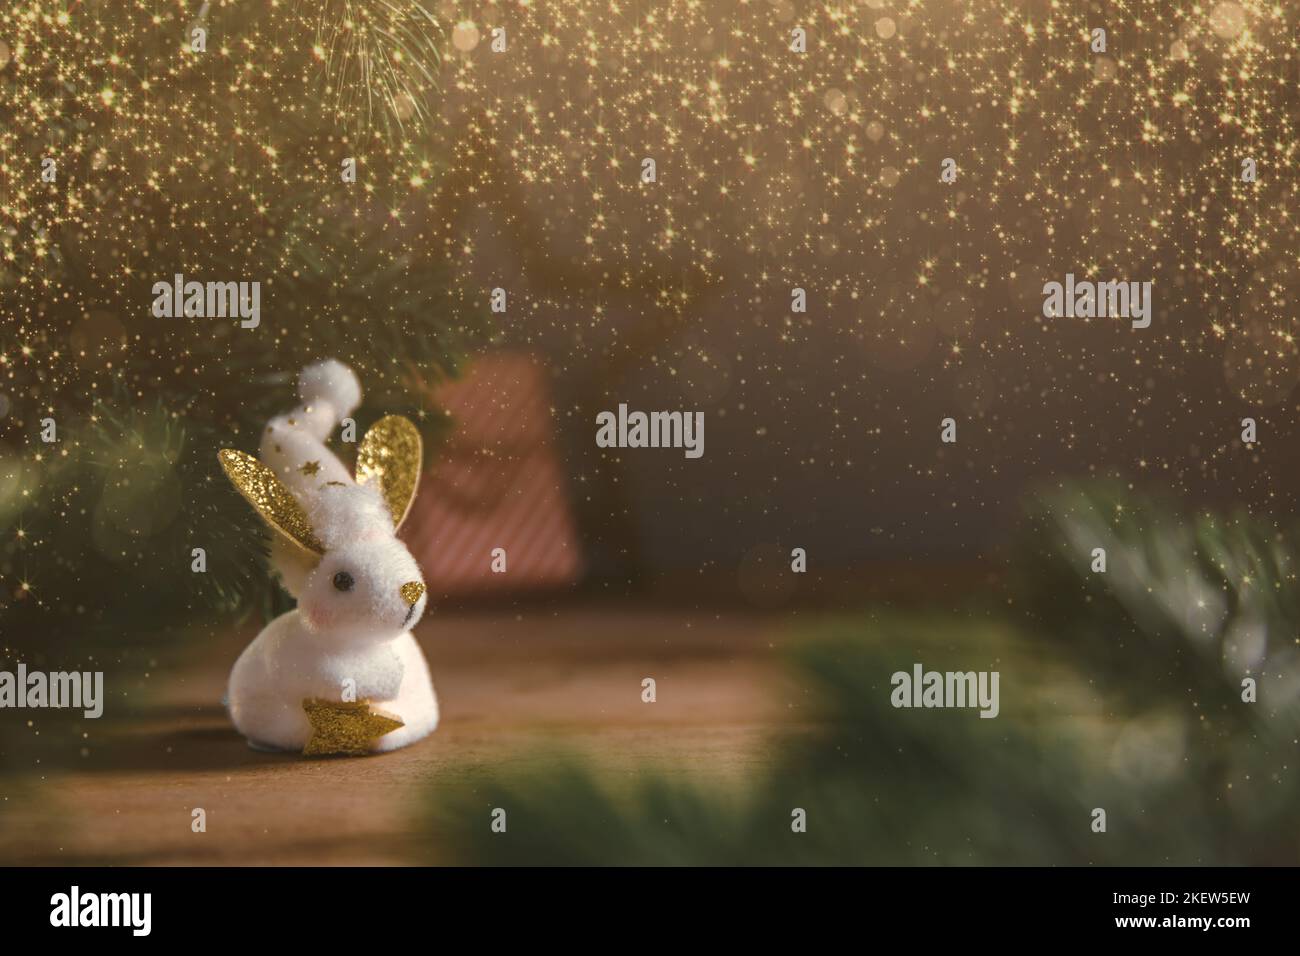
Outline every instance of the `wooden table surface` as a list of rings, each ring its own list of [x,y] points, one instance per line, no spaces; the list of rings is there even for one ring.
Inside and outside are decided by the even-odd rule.
[[[251,633],[236,633],[150,675],[148,700],[127,718],[114,718],[112,698],[88,740],[82,763],[72,770],[34,768],[6,785],[0,810],[0,864],[401,864],[439,858],[419,822],[433,788],[462,786],[484,768],[518,769],[551,761],[558,754],[586,754],[614,779],[631,779],[648,767],[715,779],[741,778],[766,766],[772,737],[799,713],[800,692],[789,684],[776,651],[790,628],[775,618],[728,611],[677,611],[583,603],[432,615],[416,631],[431,665],[443,715],[437,733],[409,748],[379,757],[314,759],[251,752],[229,725],[220,702],[229,668]],[[657,680],[657,702],[642,703],[641,682],[647,676]],[[192,809],[206,811],[206,833],[191,830]]]

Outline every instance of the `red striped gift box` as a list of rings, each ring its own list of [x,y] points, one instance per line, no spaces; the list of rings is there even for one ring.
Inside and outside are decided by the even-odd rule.
[[[461,378],[438,388],[437,403],[451,415],[454,428],[448,440],[427,454],[421,486],[402,535],[421,566],[432,596],[452,597],[509,591],[532,591],[574,584],[582,572],[582,557],[577,532],[554,439],[548,390],[541,367],[533,357],[516,353],[498,353],[476,359]],[[493,549],[505,549],[505,573],[492,571]]]

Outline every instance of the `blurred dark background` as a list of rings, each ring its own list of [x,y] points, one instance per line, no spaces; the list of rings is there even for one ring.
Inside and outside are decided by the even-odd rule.
[[[1242,504],[1264,515],[1292,512],[1296,417],[1297,185],[1283,156],[1294,147],[1297,94],[1293,12],[1222,3],[1198,15],[1157,3],[1138,21],[1110,5],[1067,10],[1046,3],[928,4],[921,10],[874,2],[821,11],[770,3],[605,18],[582,5],[547,11],[500,11],[456,27],[444,119],[474,168],[446,187],[457,295],[485,310],[490,288],[509,290],[509,312],[488,317],[499,342],[543,356],[593,572],[614,577],[712,569],[725,579],[752,548],[804,546],[820,570],[884,561],[985,561],[1007,541],[1029,490],[1075,478],[1116,477],[1202,505]],[[705,411],[707,453],[698,461],[664,450],[597,450],[594,416],[623,402],[633,409]],[[1154,282],[1152,326],[1133,330],[1125,319],[1044,319],[1042,285],[1066,276]],[[485,51],[489,25],[527,36],[540,29],[568,40],[506,56]],[[811,33],[807,55],[790,54],[784,39],[799,24]],[[1093,53],[1087,39],[1091,27],[1108,27],[1107,53]],[[1241,157],[1262,158],[1258,182],[1241,182]],[[940,419],[957,420],[957,444],[939,443]],[[641,158],[657,159],[657,183],[640,183]],[[939,181],[941,158],[957,159],[957,183]],[[808,313],[791,313],[791,288],[807,290]],[[1243,417],[1256,419],[1258,442],[1241,442]]]

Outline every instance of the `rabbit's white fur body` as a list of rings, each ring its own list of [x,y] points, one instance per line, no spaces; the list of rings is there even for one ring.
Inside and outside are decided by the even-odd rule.
[[[229,684],[230,715],[237,730],[257,747],[301,751],[313,732],[301,702],[307,698],[339,699],[344,680],[356,681],[356,699],[369,699],[374,706],[399,716],[405,725],[373,741],[372,752],[384,752],[402,747],[431,733],[438,726],[439,710],[428,667],[420,648],[409,631],[378,647],[357,651],[344,647],[334,650],[322,649],[318,634],[307,627],[296,610],[279,616],[243,651],[232,671]]]
[[[384,752],[409,744],[435,730],[439,710],[427,664],[410,631],[426,608],[427,594],[410,601],[404,588],[424,583],[416,562],[396,535],[393,520],[376,481],[360,486],[325,443],[333,428],[356,409],[362,395],[355,374],[344,364],[329,360],[305,369],[299,379],[300,406],[271,420],[261,439],[260,459],[300,503],[325,554],[317,557],[276,536],[271,559],[286,590],[298,600],[298,608],[273,620],[244,651],[233,668],[228,687],[229,712],[237,729],[255,746],[301,751],[313,732],[302,703],[308,698],[368,700],[372,706],[396,715],[405,725],[372,741],[371,752]],[[347,588],[338,586],[345,575]]]

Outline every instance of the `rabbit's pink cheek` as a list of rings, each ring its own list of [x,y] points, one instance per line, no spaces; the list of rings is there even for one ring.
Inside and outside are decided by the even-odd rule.
[[[320,630],[328,627],[333,621],[336,615],[329,610],[321,608],[312,608],[310,615],[314,629]]]
[[[306,606],[301,608],[302,615],[308,627],[318,631],[328,626],[331,620],[332,616],[328,611],[314,606]]]

